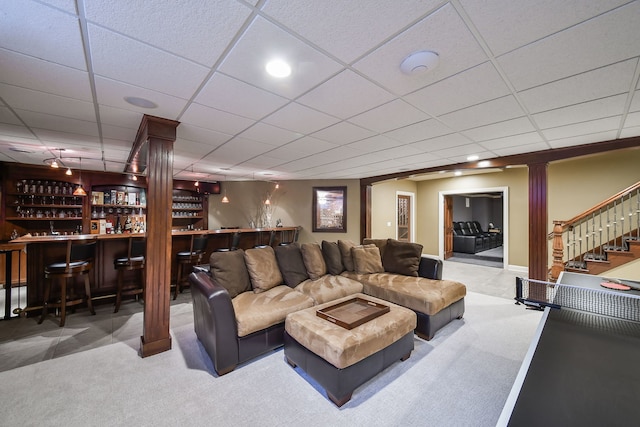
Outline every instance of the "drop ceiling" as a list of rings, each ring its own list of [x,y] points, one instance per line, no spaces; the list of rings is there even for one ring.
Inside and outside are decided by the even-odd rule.
[[[42,165],[49,158],[60,156],[73,168],[81,157],[83,169],[122,172],[143,114],[180,121],[174,146],[174,178],[217,180],[224,179],[354,179],[459,163],[472,154],[483,159],[618,139],[640,135],[640,1],[468,0],[289,1],[175,0],[135,2],[122,0],[7,0],[0,2],[0,161]],[[401,61],[421,49],[438,53],[438,67],[410,76],[400,70]],[[277,57],[289,61],[293,74],[281,80],[265,73],[266,61]],[[129,96],[152,101],[154,108],[137,107],[124,101]]]

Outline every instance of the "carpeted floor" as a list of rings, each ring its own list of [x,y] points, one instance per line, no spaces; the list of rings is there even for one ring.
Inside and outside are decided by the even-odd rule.
[[[490,249],[473,254],[454,252],[452,257],[448,258],[447,261],[471,264],[495,268],[504,268],[503,257],[503,246]]]
[[[191,305],[185,294],[171,309],[173,350],[143,359],[138,356],[141,313],[129,313],[108,322],[116,322],[118,334],[114,342],[91,348],[91,342],[99,336],[81,322],[81,312],[69,317],[66,332],[55,341],[53,352],[76,348],[68,354],[0,372],[0,382],[8,392],[2,394],[2,425],[107,425],[282,426],[366,425],[371,426],[425,425],[432,426],[494,426],[499,415],[540,318],[540,314],[515,305],[512,300],[471,292],[466,297],[466,312],[463,319],[454,321],[443,329],[429,342],[414,338],[415,349],[408,361],[396,363],[356,390],[351,401],[337,409],[326,397],[323,390],[301,370],[291,368],[284,360],[281,349],[254,360],[221,377],[215,375],[210,361],[193,333]],[[28,340],[16,340],[22,353],[27,354],[37,348],[37,342],[48,338],[35,332]],[[4,358],[12,344],[10,336],[5,329],[0,342],[0,356]],[[106,319],[111,306],[98,308],[98,318],[93,317],[93,326],[102,314]],[[60,328],[43,327],[42,334],[55,334]],[[128,303],[129,311],[137,304]]]

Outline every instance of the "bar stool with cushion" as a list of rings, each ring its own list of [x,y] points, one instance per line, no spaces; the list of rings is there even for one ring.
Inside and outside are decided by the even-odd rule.
[[[60,308],[60,327],[64,326],[66,318],[66,311],[67,307],[73,307],[86,301],[88,307],[91,314],[95,316],[95,313],[92,302],[90,281],[89,274],[93,268],[95,253],[96,242],[84,243],[72,243],[72,240],[68,240],[67,244],[65,261],[53,263],[45,267],[45,286],[43,307],[41,316],[38,322],[40,325],[45,318],[49,307]],[[70,286],[70,292],[68,292],[68,279],[77,277],[78,276],[84,276],[85,296],[77,296],[75,293],[75,283]],[[59,285],[60,291],[60,300],[53,303],[49,301],[51,294],[52,287],[54,283]]]
[[[191,235],[190,251],[182,251],[177,253],[177,264],[178,262],[176,285],[173,299],[177,299],[178,293],[182,293],[182,283],[186,282],[189,271],[184,272],[186,268],[194,265],[201,264],[205,256],[208,238],[208,236],[206,235],[197,236]]]
[[[118,313],[122,300],[123,296],[139,295],[144,293],[145,275],[145,259],[146,239],[143,237],[132,237],[128,238],[128,250],[126,256],[114,259],[114,267],[117,271],[117,284],[116,299],[114,313]],[[140,271],[140,277],[141,281],[139,285],[133,287],[125,288],[123,284],[125,271]]]
[[[219,248],[214,251],[218,252],[221,252],[237,250],[240,240],[240,231],[235,231],[231,236],[229,244],[229,247],[223,248]]]

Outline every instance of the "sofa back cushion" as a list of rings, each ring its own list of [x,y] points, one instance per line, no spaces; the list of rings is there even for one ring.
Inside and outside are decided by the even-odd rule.
[[[320,245],[316,243],[303,243],[301,246],[302,257],[310,279],[315,280],[327,274],[327,268]]]
[[[274,250],[279,268],[286,285],[293,288],[309,278],[302,256],[300,245],[297,242],[289,244],[276,246]]]
[[[351,252],[351,248],[357,245],[352,241],[342,240],[338,240],[338,245],[341,253],[342,259],[343,264],[346,271],[354,271],[354,267],[353,260]]]
[[[419,244],[406,242],[401,242],[394,239],[388,239],[388,240],[382,260],[385,271],[408,276],[418,276],[418,272],[423,246]]]
[[[384,256],[384,251],[388,240],[387,238],[383,239],[378,239],[367,238],[363,239],[363,245],[375,244],[378,247],[380,251],[380,255],[383,260]]]
[[[354,271],[359,274],[381,273],[385,271],[383,266],[379,248],[374,243],[369,245],[355,246],[351,250],[354,266]]]
[[[339,248],[337,242],[322,241],[322,252],[327,268],[327,272],[332,275],[338,275],[344,271],[344,266],[342,260],[342,256]]]
[[[233,298],[243,292],[251,290],[251,283],[249,274],[245,264],[244,251],[240,249],[239,250],[220,252],[213,252],[210,257],[210,269],[212,276],[216,281],[220,285],[228,291],[230,298]]]
[[[268,247],[247,249],[244,254],[245,261],[253,289],[255,293],[263,292],[268,290],[283,283],[283,279],[277,263],[274,250],[271,246],[266,246]]]

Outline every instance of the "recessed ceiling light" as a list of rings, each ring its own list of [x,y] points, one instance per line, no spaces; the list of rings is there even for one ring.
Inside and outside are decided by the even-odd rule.
[[[455,176],[459,176],[463,174],[462,173],[461,171],[455,171],[454,174]]]
[[[266,65],[266,71],[272,76],[277,78],[281,78],[288,77],[291,73],[291,66],[283,60],[278,59],[270,61]]]
[[[128,103],[135,106],[143,108],[149,108],[147,109],[157,108],[158,106],[157,104],[149,100],[143,98],[135,97],[125,97],[124,100]]]
[[[479,159],[479,156],[477,155],[470,155],[467,157],[467,161],[474,161]]]
[[[484,161],[480,161],[478,164],[479,167],[488,167],[490,164],[491,163],[487,160],[482,160]]]

